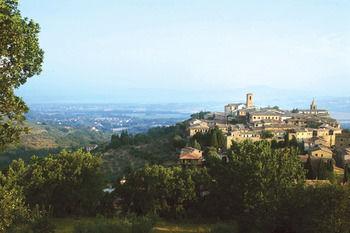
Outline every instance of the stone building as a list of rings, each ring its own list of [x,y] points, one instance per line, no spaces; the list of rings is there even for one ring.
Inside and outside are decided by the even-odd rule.
[[[344,149],[350,147],[350,133],[348,132],[344,132],[340,134],[337,134],[335,137],[335,147],[338,149]]]

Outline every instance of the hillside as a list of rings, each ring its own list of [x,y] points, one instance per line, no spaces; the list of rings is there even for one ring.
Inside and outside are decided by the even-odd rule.
[[[0,168],[4,167],[11,161],[18,158],[29,159],[32,155],[45,156],[49,153],[55,153],[62,149],[75,149],[87,146],[93,144],[100,144],[109,141],[110,135],[105,133],[92,131],[84,128],[78,128],[50,125],[39,125],[28,122],[28,126],[30,129],[29,133],[22,135],[19,143],[10,146],[7,150],[0,154]]]
[[[122,143],[119,145],[113,145],[113,142],[98,151],[102,154],[105,170],[110,178],[117,178],[122,176],[126,171],[144,166],[146,164],[153,164],[172,165],[177,162],[179,146],[179,139],[181,143],[185,143],[185,139],[184,123],[180,123],[176,125],[168,127],[158,127],[150,129],[147,133],[143,134],[131,135],[128,136],[127,143]]]

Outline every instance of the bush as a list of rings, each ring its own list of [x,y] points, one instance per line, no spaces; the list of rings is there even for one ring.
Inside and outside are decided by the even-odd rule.
[[[217,224],[212,227],[211,228],[210,233],[236,233],[238,232],[238,228],[237,225],[227,224],[220,223],[222,224]]]
[[[153,227],[155,224],[155,220],[154,218],[144,217],[140,217],[132,220],[132,222],[131,233],[149,233],[152,231]]]
[[[33,232],[38,233],[54,233],[55,231],[55,226],[50,222],[48,217],[43,217],[33,222],[31,228]]]

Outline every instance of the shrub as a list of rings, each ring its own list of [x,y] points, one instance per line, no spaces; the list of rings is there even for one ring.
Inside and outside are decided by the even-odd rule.
[[[36,220],[32,223],[31,228],[35,233],[54,233],[55,231],[55,226],[50,222],[48,217],[43,217]]]
[[[155,220],[154,218],[146,217],[139,217],[132,220],[132,222],[131,233],[149,233],[152,231],[153,227],[155,224]]]
[[[220,223],[218,224],[216,224],[212,227],[211,228],[210,233],[236,233],[238,232],[238,228],[237,225],[230,224],[226,224]]]

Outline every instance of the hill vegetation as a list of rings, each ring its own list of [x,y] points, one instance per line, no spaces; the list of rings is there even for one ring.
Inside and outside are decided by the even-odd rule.
[[[124,131],[119,135],[112,135],[110,143],[96,151],[97,153],[101,153],[102,155],[105,170],[110,177],[114,179],[125,175],[128,171],[143,167],[145,165],[159,164],[169,166],[177,163],[179,149],[186,145],[185,127],[185,123],[179,123],[174,126],[166,127],[161,127],[151,128],[146,134],[141,134],[131,135]]]
[[[30,131],[26,134],[22,134],[18,143],[8,146],[7,149],[0,154],[0,168],[6,167],[12,160],[20,158],[27,161],[34,155],[41,157],[46,156],[51,153],[57,153],[63,149],[69,149],[73,150],[95,144],[100,144],[105,142],[109,139],[110,135],[106,133],[91,131],[89,129],[81,128],[77,128],[49,125],[39,125],[28,122],[26,124]]]

